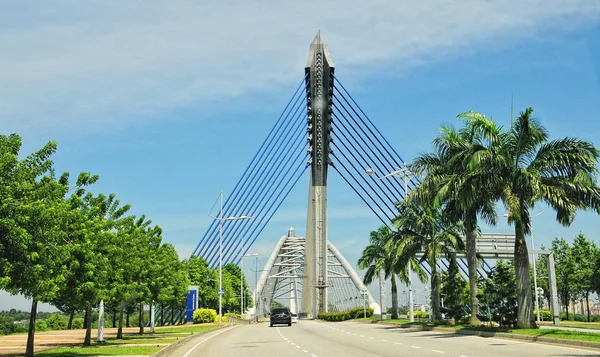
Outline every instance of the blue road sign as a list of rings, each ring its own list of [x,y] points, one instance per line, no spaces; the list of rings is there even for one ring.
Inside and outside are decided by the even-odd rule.
[[[220,289],[219,291],[218,289],[218,294],[222,295],[223,293],[224,295],[224,290]]]

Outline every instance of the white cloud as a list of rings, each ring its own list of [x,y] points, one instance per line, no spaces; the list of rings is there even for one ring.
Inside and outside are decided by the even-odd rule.
[[[359,69],[373,70],[385,61],[394,61],[394,67],[400,69],[451,54],[477,51],[480,44],[489,43],[491,47],[517,43],[521,38],[534,36],[543,29],[561,26],[575,26],[600,17],[600,2],[585,0],[527,0],[517,1],[495,0],[365,1],[234,1],[85,1],[66,0],[40,2],[26,1],[5,5],[0,16],[0,84],[0,125],[10,130],[84,130],[143,122],[175,109],[196,106],[248,93],[253,90],[278,90],[284,84],[298,80],[307,56],[308,46],[317,29],[321,29],[330,46],[333,59],[343,72]]]

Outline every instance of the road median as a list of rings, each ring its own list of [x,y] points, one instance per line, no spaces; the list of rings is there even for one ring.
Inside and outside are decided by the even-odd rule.
[[[399,328],[416,330],[421,331],[433,331],[441,333],[467,335],[489,338],[499,338],[551,344],[572,347],[582,347],[600,350],[600,342],[594,341],[587,341],[586,338],[596,338],[588,333],[580,333],[572,332],[567,334],[565,331],[557,330],[543,329],[541,333],[550,334],[562,334],[563,338],[542,336],[529,334],[531,330],[515,330],[511,332],[484,331],[473,328],[462,328],[442,327],[426,325],[420,325],[392,322],[387,322],[384,320],[352,320],[352,322],[356,322],[372,324],[379,324],[389,326],[394,326]],[[540,331],[538,328],[532,331]],[[553,331],[547,333],[544,331]]]

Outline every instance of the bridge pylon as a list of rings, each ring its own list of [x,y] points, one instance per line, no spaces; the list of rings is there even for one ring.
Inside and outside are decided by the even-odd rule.
[[[311,167],[309,190],[306,234],[305,259],[306,264],[301,303],[301,312],[315,319],[319,313],[328,311],[327,240],[327,169],[331,161],[329,157],[331,137],[331,126],[334,76],[334,65],[330,58],[327,45],[319,32],[311,43],[308,60],[305,68],[306,78],[307,126],[310,154],[309,163]]]

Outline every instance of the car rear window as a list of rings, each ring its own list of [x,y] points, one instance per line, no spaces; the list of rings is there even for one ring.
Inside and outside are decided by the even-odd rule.
[[[272,310],[272,312],[273,314],[288,313],[288,309],[284,308],[276,308]]]

